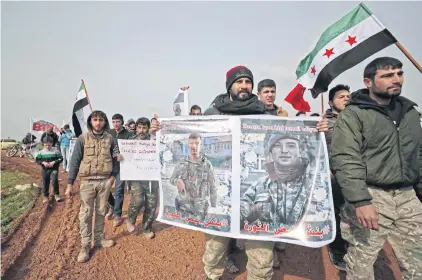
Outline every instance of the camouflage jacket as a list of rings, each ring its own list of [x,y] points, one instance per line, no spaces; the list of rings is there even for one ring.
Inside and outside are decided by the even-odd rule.
[[[297,179],[289,182],[273,181],[268,177],[247,189],[241,199],[241,210],[242,224],[246,219],[250,225],[258,219],[263,223],[268,223],[272,226],[277,227],[281,225],[295,225],[303,216],[311,188],[311,181],[304,176],[302,176]]]
[[[210,161],[203,156],[202,156],[196,161],[192,161],[186,158],[177,164],[170,179],[170,183],[173,185],[176,185],[176,181],[180,179],[184,182],[185,186],[186,193],[184,195],[192,199],[210,199],[211,207],[216,207],[217,193],[214,175],[213,168]]]

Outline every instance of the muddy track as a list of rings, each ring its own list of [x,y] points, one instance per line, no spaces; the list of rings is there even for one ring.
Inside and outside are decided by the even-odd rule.
[[[201,260],[204,248],[204,234],[194,231],[186,230],[159,223],[154,223],[155,238],[151,240],[144,239],[139,233],[129,234],[124,225],[116,229],[112,227],[112,221],[106,221],[106,237],[116,240],[116,246],[108,249],[91,250],[92,259],[83,265],[76,262],[80,242],[78,228],[79,199],[76,194],[72,202],[52,203],[43,206],[40,198],[25,218],[21,220],[13,236],[2,244],[2,279],[159,279],[205,279]],[[274,279],[296,280],[303,279],[321,280],[326,279],[345,279],[345,275],[339,272],[330,264],[326,248],[316,249],[288,245],[286,251],[280,254],[281,268],[275,270]],[[390,247],[386,246],[376,264],[376,279],[400,279],[400,273]],[[20,158],[6,158],[2,152],[2,169],[26,171],[40,183],[40,172],[38,166]],[[243,251],[234,256],[241,271],[235,275],[224,274],[223,279],[246,279],[246,257]],[[66,179],[61,173],[61,193],[63,195]],[[124,218],[129,196],[125,193]],[[142,219],[140,214],[137,224]]]

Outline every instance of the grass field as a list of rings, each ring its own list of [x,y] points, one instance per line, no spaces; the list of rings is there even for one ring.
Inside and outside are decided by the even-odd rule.
[[[14,189],[16,185],[29,184],[33,181],[29,175],[25,173],[21,172],[7,172],[1,172],[1,189],[2,193],[1,206],[1,233],[6,232],[11,226],[14,220],[24,214],[28,209],[32,208],[35,202],[38,195],[39,189],[37,188],[30,188],[22,191]]]

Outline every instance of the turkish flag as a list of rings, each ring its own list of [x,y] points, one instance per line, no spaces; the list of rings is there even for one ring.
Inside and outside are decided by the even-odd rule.
[[[297,84],[295,88],[286,96],[285,101],[289,103],[293,106],[293,108],[299,111],[311,112],[310,106],[308,102],[303,99],[304,92],[307,89],[300,84]]]

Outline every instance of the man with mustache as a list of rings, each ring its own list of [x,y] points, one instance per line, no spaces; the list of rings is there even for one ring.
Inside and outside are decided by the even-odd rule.
[[[328,247],[329,258],[332,264],[338,269],[344,271],[346,270],[346,265],[344,261],[344,256],[347,251],[347,242],[344,241],[341,235],[340,224],[340,208],[344,203],[344,199],[341,193],[341,190],[333,175],[331,174],[332,193],[333,197],[336,223],[336,237],[334,242],[330,243]],[[340,84],[329,90],[329,102],[330,108],[326,112],[326,117],[328,121],[328,130],[325,135],[328,153],[330,154],[331,150],[331,143],[334,130],[334,126],[338,116],[348,103],[350,98],[350,87],[346,85]]]
[[[175,204],[177,210],[186,213],[197,216],[201,219],[205,219],[209,206],[216,207],[217,191],[212,164],[206,157],[200,154],[202,139],[199,134],[194,133],[189,136],[188,141],[189,156],[184,160],[177,164],[170,179],[170,183],[177,186],[179,194],[176,198]]]
[[[419,118],[415,103],[406,98],[400,96],[404,78],[401,62],[394,58],[382,57],[374,60],[367,65],[364,71],[364,81],[366,88],[352,93],[349,105],[340,113],[335,124],[331,148],[331,168],[340,186],[346,202],[341,212],[341,229],[343,238],[350,243],[345,257],[347,280],[374,279],[373,265],[386,239],[391,244],[400,266],[402,279],[422,279],[422,188],[422,129],[419,123]]]
[[[210,108],[205,111],[203,115],[247,115],[270,114],[264,103],[261,102],[256,95],[252,94],[253,84],[253,75],[251,71],[244,66],[236,66],[228,71],[226,75],[226,83],[227,93],[219,94],[214,100]]]
[[[251,115],[270,114],[264,104],[252,93],[253,87],[253,74],[246,66],[235,66],[226,73],[226,85],[227,93],[220,94],[214,100],[210,108],[205,111],[203,115]],[[204,268],[207,278],[213,280],[219,279],[223,275],[225,264],[226,255],[232,253],[237,250],[236,239],[234,239],[206,234],[206,238],[205,250],[203,258]],[[249,276],[258,279],[271,279],[273,273],[272,268],[272,251],[274,244],[273,242],[267,242],[248,240],[248,247],[245,249],[249,259],[247,268]],[[227,267],[230,273],[235,273],[239,271],[230,257],[226,262]],[[255,248],[259,248],[259,250],[252,250]]]
[[[258,96],[260,101],[262,101],[267,108],[270,114],[275,116],[288,117],[288,112],[285,110],[280,106],[275,105],[276,93],[276,84],[273,80],[269,79],[264,79],[258,83]]]
[[[155,237],[152,227],[158,202],[159,181],[154,181],[141,180],[137,181],[129,181],[131,198],[128,208],[127,228],[130,233],[135,231],[136,219],[142,207],[145,206],[145,208],[142,220],[142,233],[146,238],[151,239]],[[136,134],[129,137],[129,139],[138,140],[155,140],[155,136],[150,133],[151,122],[148,118],[142,117],[136,121]]]

